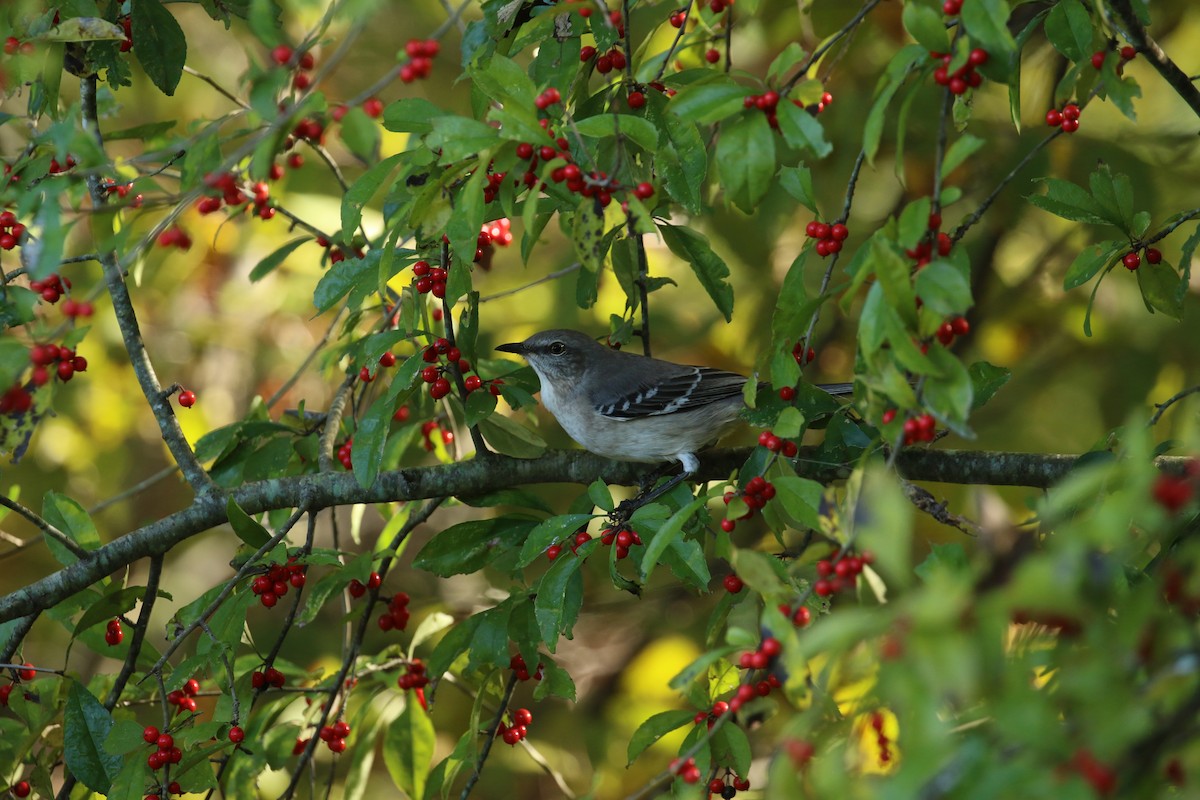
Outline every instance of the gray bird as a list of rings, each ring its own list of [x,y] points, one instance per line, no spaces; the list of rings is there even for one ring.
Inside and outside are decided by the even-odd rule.
[[[743,391],[747,378],[736,373],[705,367],[684,365],[608,348],[584,333],[566,329],[542,331],[521,342],[500,345],[495,349],[523,356],[540,378],[542,403],[575,441],[593,453],[618,460],[654,463],[678,460],[684,472],[669,484],[669,489],[699,470],[698,452],[713,444],[737,424],[740,410],[744,407]],[[853,393],[853,384],[821,385],[827,393],[840,396]],[[660,496],[664,490],[662,486],[653,496]]]

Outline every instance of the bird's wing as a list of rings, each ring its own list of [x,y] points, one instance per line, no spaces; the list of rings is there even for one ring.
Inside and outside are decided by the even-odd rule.
[[[608,387],[604,402],[595,404],[597,411],[605,416],[619,421],[686,411],[740,396],[747,378],[738,374],[705,367],[689,367],[667,364],[654,382],[642,381],[631,387]],[[613,400],[614,388],[616,396]]]

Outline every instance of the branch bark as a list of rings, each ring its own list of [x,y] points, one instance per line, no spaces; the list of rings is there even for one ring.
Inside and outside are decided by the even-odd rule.
[[[612,461],[583,451],[554,451],[534,460],[498,456],[450,464],[382,472],[373,486],[361,488],[351,473],[322,473],[272,479],[247,484],[229,493],[248,514],[304,505],[313,513],[334,506],[416,500],[451,496],[470,497],[524,484],[567,483],[586,485],[599,478],[611,484],[636,486],[652,465]],[[163,554],[184,540],[227,522],[225,498],[218,494],[199,495],[189,507],[129,533],[89,553],[88,557],[0,598],[0,623],[49,608],[107,575],[142,558]],[[1069,454],[939,450],[912,448],[898,452],[895,462],[898,473],[907,480],[964,484],[979,484],[1048,488],[1066,476],[1081,456]],[[818,460],[815,448],[801,448],[795,463],[798,474],[825,483],[843,479],[853,471],[850,465]],[[752,448],[712,450],[703,461],[696,480],[721,480],[743,465]],[[1182,474],[1190,458],[1160,457],[1155,462],[1161,470]]]
[[[1144,54],[1152,66],[1189,106],[1198,117],[1200,117],[1200,91],[1185,72],[1172,60],[1166,54],[1141,23],[1132,7],[1130,0],[1109,0],[1109,4],[1120,19],[1129,40],[1138,52]]]

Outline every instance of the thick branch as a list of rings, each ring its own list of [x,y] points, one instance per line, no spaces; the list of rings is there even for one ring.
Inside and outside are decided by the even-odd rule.
[[[589,484],[598,477],[611,484],[636,485],[652,466],[612,461],[583,451],[551,452],[539,458],[526,460],[498,456],[452,464],[382,472],[372,487],[361,488],[351,473],[324,473],[273,479],[247,484],[230,493],[248,514],[306,504],[311,512],[335,506],[478,495],[520,485],[546,483]],[[179,542],[227,522],[224,499],[215,495],[198,496],[191,506],[123,536],[90,553],[88,559],[69,566],[0,599],[0,623],[50,607],[113,572],[139,559],[165,553]],[[1080,456],[1063,454],[911,449],[899,451],[895,463],[899,474],[907,480],[1047,488],[1066,476]],[[721,480],[742,466],[751,452],[749,448],[711,451],[696,476],[696,480]],[[795,463],[798,474],[826,483],[846,478],[852,470],[848,465],[816,460],[815,448],[802,448]],[[1182,473],[1189,458],[1161,457],[1155,461],[1161,470]]]

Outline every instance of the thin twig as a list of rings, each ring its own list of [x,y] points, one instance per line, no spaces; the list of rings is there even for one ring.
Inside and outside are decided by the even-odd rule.
[[[244,110],[249,111],[252,107],[247,103],[234,95],[218,83],[213,78],[198,71],[191,67],[185,65],[183,68],[184,72],[195,77],[214,88],[216,91]]]
[[[473,788],[479,780],[482,770],[496,737],[517,682],[516,672],[512,672],[508,678],[504,694],[498,706],[497,712],[489,726],[484,732],[484,741],[471,774],[459,797],[459,800],[467,800]]]
[[[1183,390],[1179,392],[1161,404],[1155,403],[1156,410],[1148,422],[1148,427],[1152,427],[1157,423],[1168,408],[1177,402],[1190,395],[1195,393],[1200,392],[1200,384]]]
[[[90,555],[89,551],[84,548],[59,529],[37,514],[20,503],[0,493],[0,504],[21,516],[41,530],[46,535],[60,544],[81,560],[87,559]]]
[[[819,60],[822,56],[855,28],[882,0],[867,0],[863,7],[840,29],[827,39],[825,43],[816,49],[799,67],[794,75],[779,90],[780,96],[786,96],[790,91],[807,73],[811,66]]]
[[[1119,17],[1125,28],[1126,37],[1139,53],[1144,54],[1152,66],[1175,91],[1182,100],[1200,117],[1200,91],[1174,61],[1169,58],[1140,22],[1129,0],[1109,0],[1109,4]]]
[[[565,276],[579,270],[582,266],[580,262],[575,262],[569,266],[559,270],[549,273],[530,282],[517,287],[480,298],[478,302],[481,303],[499,299],[519,293],[543,283]]]

